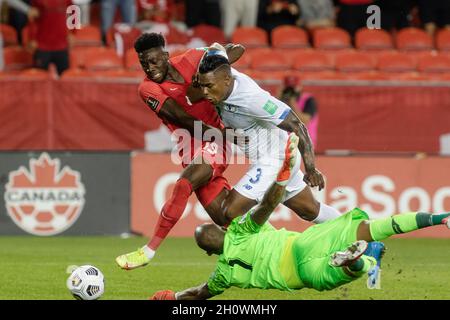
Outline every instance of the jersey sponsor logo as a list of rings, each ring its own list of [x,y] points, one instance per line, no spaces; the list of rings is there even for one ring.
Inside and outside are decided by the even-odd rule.
[[[22,166],[17,170],[10,172],[5,194],[4,196],[7,212],[15,224],[26,232],[36,235],[45,236],[55,235],[61,233],[73,225],[80,215],[85,202],[84,196],[85,192],[85,188],[81,181],[81,176],[79,172],[73,170],[67,166],[60,170],[60,160],[56,158],[52,159],[47,153],[42,153],[39,159],[30,159],[29,164],[29,169]]]
[[[159,105],[159,101],[156,99],[152,97],[149,97],[146,102],[147,105],[154,111],[156,110]]]
[[[232,113],[236,113],[238,107],[232,104],[224,103],[223,105],[223,109],[228,112]]]
[[[254,184],[258,183],[262,174],[262,170],[261,168],[257,168],[257,172],[255,178],[250,178],[249,182],[253,184]]]
[[[263,107],[263,109],[269,113],[269,114],[274,115],[278,108],[278,106],[274,103],[271,101],[269,99]]]

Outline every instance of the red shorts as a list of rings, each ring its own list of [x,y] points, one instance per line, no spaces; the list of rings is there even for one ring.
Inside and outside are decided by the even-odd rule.
[[[226,159],[226,152],[225,148],[219,151],[220,147],[216,143],[212,142],[204,142],[201,149],[194,155],[193,160],[201,155],[204,160],[211,165],[213,170],[213,174],[209,182],[195,191],[198,199],[205,209],[210,204],[224,188],[231,189],[231,187],[226,179],[223,175],[223,173],[226,169],[228,165]]]

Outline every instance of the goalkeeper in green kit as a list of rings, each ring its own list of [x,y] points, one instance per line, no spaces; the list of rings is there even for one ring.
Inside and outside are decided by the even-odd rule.
[[[282,199],[296,156],[297,137],[291,133],[286,148],[286,158],[276,180],[267,191],[261,203],[241,217],[235,218],[226,230],[214,224],[205,224],[196,228],[195,237],[198,245],[209,254],[218,254],[219,258],[215,270],[206,283],[176,293],[170,290],[156,292],[151,298],[155,300],[182,300],[207,299],[220,294],[229,287],[293,290],[304,288],[312,288],[320,291],[333,289],[357,279],[365,274],[369,275],[368,282],[369,288],[377,285],[379,268],[384,245],[379,241],[394,235],[436,225],[446,224],[450,229],[450,213],[436,214],[413,212],[396,215],[386,218],[370,221],[366,212],[356,208],[336,219],[310,227],[302,233],[288,231],[284,229],[277,230],[267,222],[270,215]]]

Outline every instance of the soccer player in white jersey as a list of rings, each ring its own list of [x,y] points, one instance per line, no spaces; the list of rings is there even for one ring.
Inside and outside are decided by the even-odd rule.
[[[225,53],[220,50],[207,53],[200,64],[197,76],[197,85],[201,87],[204,97],[215,105],[225,126],[242,131],[244,136],[248,137],[251,142],[239,145],[251,162],[251,166],[243,178],[231,190],[224,203],[224,212],[230,220],[246,212],[262,200],[264,194],[276,176],[283,162],[284,156],[284,148],[290,132],[294,132],[300,139],[298,149],[301,154],[286,188],[286,193],[282,203],[303,219],[319,223],[339,217],[340,213],[335,209],[323,203],[319,203],[313,196],[310,187],[319,187],[320,191],[324,186],[324,179],[320,171],[316,169],[313,147],[306,127],[288,106],[257,85],[250,77],[231,68]],[[300,169],[301,159],[303,159],[305,170],[304,175]]]

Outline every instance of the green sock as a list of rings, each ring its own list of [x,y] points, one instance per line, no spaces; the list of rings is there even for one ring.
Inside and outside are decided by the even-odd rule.
[[[450,213],[440,214],[435,215],[427,213],[410,212],[396,215],[386,218],[370,221],[370,231],[372,238],[376,241],[380,241],[396,234],[400,234],[410,232],[419,229],[439,224],[442,224],[442,220],[450,215]]]
[[[438,214],[433,214],[418,212],[416,218],[417,224],[419,228],[422,228],[430,226],[442,224],[442,220],[450,216],[450,213]]]

